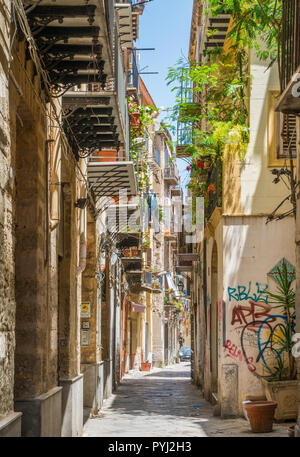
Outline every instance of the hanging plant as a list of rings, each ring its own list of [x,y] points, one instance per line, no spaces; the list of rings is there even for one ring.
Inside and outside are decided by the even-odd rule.
[[[135,172],[137,180],[138,191],[143,193],[146,189],[149,181],[149,177],[147,163],[148,155],[147,136],[149,135],[154,116],[158,114],[157,108],[149,105],[147,106],[138,105],[133,98],[129,99],[128,107],[130,120],[130,153],[135,166]]]

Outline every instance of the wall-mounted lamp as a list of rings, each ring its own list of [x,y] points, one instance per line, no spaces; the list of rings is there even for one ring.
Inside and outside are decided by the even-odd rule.
[[[81,198],[77,200],[74,204],[74,206],[80,209],[86,209],[84,208],[88,205],[87,204],[88,199],[86,198]]]

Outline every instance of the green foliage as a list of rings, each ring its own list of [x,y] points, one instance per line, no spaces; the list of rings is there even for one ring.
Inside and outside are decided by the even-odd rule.
[[[278,57],[278,53],[281,33],[282,0],[223,0],[221,5],[219,0],[208,0],[210,10],[213,16],[223,13],[227,13],[231,14],[233,21],[232,27],[228,35],[232,42],[232,46],[236,48],[242,44],[246,47],[256,49],[258,57],[263,60],[270,60],[271,63],[275,62]]]
[[[138,114],[139,123],[138,126],[130,125],[130,149],[131,157],[134,163],[137,180],[138,188],[140,192],[146,191],[149,181],[149,177],[147,164],[148,146],[148,141],[153,123],[153,118],[158,112],[157,108],[151,105],[145,105],[147,106],[138,105],[132,98],[129,99],[128,108],[129,114]]]
[[[293,345],[292,341],[292,337],[294,333],[295,321],[295,292],[292,286],[293,278],[289,277],[286,264],[284,262],[282,269],[277,268],[278,278],[278,284],[276,293],[269,292],[268,295],[270,299],[269,303],[273,305],[272,309],[278,309],[281,314],[285,317],[286,323],[279,326],[277,331],[273,337],[272,345],[271,349],[275,355],[276,364],[274,374],[272,377],[273,380],[279,380],[286,379],[291,380],[296,379],[296,371],[295,360],[292,354],[292,349]],[[288,367],[284,362],[284,355],[287,355],[288,359]]]

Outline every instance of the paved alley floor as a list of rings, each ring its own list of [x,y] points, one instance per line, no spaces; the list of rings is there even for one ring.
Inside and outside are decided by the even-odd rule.
[[[249,423],[244,418],[222,420],[221,418],[213,416],[213,409],[210,403],[203,398],[201,391],[191,384],[190,375],[190,363],[185,362],[160,369],[155,367],[150,373],[140,372],[131,372],[125,376],[116,393],[106,401],[98,417],[88,419],[84,427],[83,436],[88,437],[241,437],[254,436],[276,437],[280,436],[286,437],[289,424],[274,424],[273,432],[264,434],[255,434],[251,432]]]

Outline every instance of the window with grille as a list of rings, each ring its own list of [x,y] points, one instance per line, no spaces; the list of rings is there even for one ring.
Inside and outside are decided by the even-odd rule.
[[[152,250],[151,248],[147,248],[147,266],[151,267],[152,261]]]
[[[160,151],[158,149],[154,148],[154,158],[156,163],[160,166]]]
[[[292,157],[296,159],[296,117],[294,114],[290,114],[286,115],[282,113],[278,113],[277,117],[278,121],[277,138],[277,159],[289,159],[290,156],[289,151],[289,146],[291,147]]]

